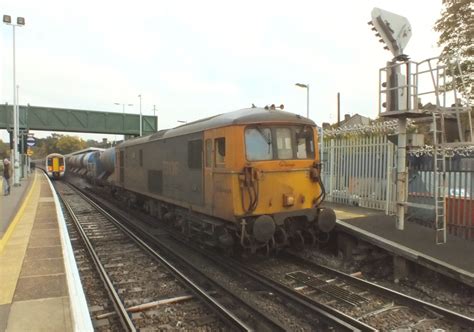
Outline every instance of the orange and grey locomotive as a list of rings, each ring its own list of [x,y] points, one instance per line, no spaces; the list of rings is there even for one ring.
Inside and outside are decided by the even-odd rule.
[[[116,166],[107,181],[112,185],[114,195],[160,219],[179,227],[187,236],[195,236],[211,244],[226,247],[240,247],[254,252],[259,249],[269,250],[287,246],[313,243],[332,230],[335,225],[335,213],[329,209],[322,209],[320,205],[324,198],[324,189],[321,179],[321,166],[318,155],[318,139],[315,123],[309,119],[287,112],[261,108],[250,108],[222,114],[167,130],[163,130],[149,136],[129,140],[115,147],[115,156],[108,150],[108,157],[101,161]]]

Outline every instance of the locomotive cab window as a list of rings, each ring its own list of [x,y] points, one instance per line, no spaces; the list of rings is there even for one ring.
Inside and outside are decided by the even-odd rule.
[[[245,142],[246,156],[248,161],[278,160],[299,159],[313,159],[315,155],[314,149],[313,131],[310,126],[267,127],[258,126],[254,127],[249,127],[245,129]]]
[[[297,127],[296,130],[297,157],[297,159],[303,159],[314,158],[314,151],[313,132],[310,127]]]
[[[257,128],[247,128],[245,131],[245,139],[247,160],[251,161],[262,160],[269,160],[273,159],[273,151],[271,131],[270,128],[255,127]]]
[[[215,166],[218,167],[225,167],[226,145],[225,147],[225,138],[221,137],[223,138],[219,138],[215,139]]]
[[[277,148],[277,159],[292,159],[293,157],[292,138],[291,129],[289,128],[276,128]]]

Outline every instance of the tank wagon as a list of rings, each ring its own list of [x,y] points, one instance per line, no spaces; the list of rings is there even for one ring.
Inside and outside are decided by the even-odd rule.
[[[66,156],[66,160],[68,164],[68,173],[76,174],[85,178],[93,180],[97,179],[100,174],[101,169],[100,168],[99,158],[104,149],[96,148],[89,148],[84,150],[78,151]]]
[[[334,211],[320,207],[324,197],[324,189],[321,179],[321,165],[319,159],[317,133],[315,123],[309,119],[288,112],[261,108],[250,108],[215,116],[147,136],[129,140],[115,147],[114,155],[110,149],[101,153],[99,160],[110,175],[107,179],[115,195],[130,205],[138,206],[153,216],[179,227],[188,236],[196,236],[209,243],[225,247],[240,247],[254,252],[261,248],[268,250],[293,245],[313,244],[324,234],[330,232],[336,224]]]

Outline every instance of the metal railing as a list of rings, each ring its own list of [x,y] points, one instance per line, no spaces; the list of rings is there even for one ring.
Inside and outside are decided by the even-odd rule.
[[[474,157],[456,155],[446,158],[445,187],[443,196],[448,233],[459,236],[466,239],[474,239]],[[438,172],[434,172],[432,156],[409,156],[409,170],[408,201],[411,206],[408,209],[408,216],[410,219],[430,227],[434,227],[435,213],[435,203],[434,199],[436,191],[436,178],[441,176]]]
[[[323,180],[326,190],[326,201],[381,210],[388,214],[396,214],[396,146],[388,140],[387,132],[383,130],[375,130],[371,132],[358,128],[350,129],[336,131],[327,131],[323,141],[324,151],[322,155],[323,165]],[[448,233],[467,239],[474,239],[474,148],[464,146],[460,143],[459,148],[451,148],[447,151],[444,194],[444,200],[447,228]],[[432,148],[426,147],[419,151],[413,151],[408,156],[408,206],[407,215],[408,219],[434,228],[436,217],[435,209],[436,183],[441,181],[442,173],[434,171],[433,155],[436,151]]]
[[[382,210],[389,214],[394,213],[396,206],[395,202],[396,196],[394,165],[395,151],[395,145],[390,142],[385,134],[379,135],[352,135],[329,137],[324,141],[323,168],[323,180],[326,190],[326,200],[333,202]]]

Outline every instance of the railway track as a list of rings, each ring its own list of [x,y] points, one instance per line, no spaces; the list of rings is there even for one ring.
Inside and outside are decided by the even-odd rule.
[[[301,325],[282,322],[277,322],[283,330],[302,328],[310,329],[321,329],[354,330],[373,331],[374,329],[328,306],[322,305],[303,296],[283,285],[279,285],[272,281],[256,275],[250,276],[248,272],[243,271],[241,266],[226,263],[227,258],[219,257],[207,251],[195,246],[191,246],[187,240],[182,238],[177,242],[178,238],[160,235],[153,236],[153,231],[144,230],[136,225],[140,222],[136,219],[130,226],[136,234],[144,238],[167,254],[176,256],[184,249],[178,247],[186,247],[188,252],[184,256],[198,255],[202,258],[193,257],[191,264],[198,265],[197,260],[206,259],[205,268],[214,265],[224,270],[227,275],[238,276],[239,282],[244,285],[239,286],[242,293],[242,287],[255,290],[262,295],[259,304],[247,302],[248,306],[259,307],[269,309],[270,313],[261,312],[261,316],[271,316],[271,312],[278,311],[278,302],[281,307],[280,311],[291,318],[277,318],[284,321],[292,321],[294,315],[298,315]],[[121,212],[102,199],[99,199],[101,206],[110,206],[106,209],[118,219],[128,220],[132,217],[125,212]],[[246,293],[241,295],[242,299],[246,297]],[[186,259],[182,254],[180,259]],[[234,281],[227,281],[230,285]],[[275,302],[269,305],[268,301]]]
[[[316,264],[290,254],[286,254],[276,258],[266,259],[253,264],[248,262],[238,262],[190,244],[186,239],[175,235],[171,241],[168,236],[151,236],[149,232],[138,230],[152,242],[164,251],[172,251],[176,246],[176,239],[189,248],[189,257],[197,253],[212,261],[216,266],[220,266],[229,273],[254,281],[259,286],[251,285],[246,286],[256,289],[263,294],[277,294],[289,307],[300,308],[310,316],[317,317],[327,325],[322,329],[332,328],[346,330],[381,330],[397,328],[431,329],[436,328],[453,329],[465,329],[473,326],[473,320],[469,318],[437,306],[404,295],[368,282]],[[129,218],[122,213],[115,209],[114,213],[118,213],[123,218]],[[289,329],[288,325],[282,324],[280,328]],[[308,328],[315,329],[315,324]]]
[[[63,203],[75,225],[101,278],[115,309],[114,313],[108,313],[105,317],[119,317],[122,329],[129,331],[147,328],[167,329],[175,328],[211,330],[219,329],[251,330],[252,328],[215,300],[208,291],[198,286],[178,270],[168,261],[143,243],[138,244],[137,239],[112,222],[113,218],[101,210],[86,198],[70,187],[61,183],[57,183],[56,188]],[[177,302],[169,306],[154,306],[155,301],[170,298]],[[129,313],[131,307],[136,309],[139,304],[153,310],[145,312]],[[179,298],[188,300],[177,303]]]
[[[271,276],[278,281],[295,289],[308,296],[348,314],[369,325],[381,330],[409,329],[428,330],[444,329],[449,330],[468,330],[474,328],[474,319],[447,309],[398,292],[393,290],[318,264],[291,253],[285,252],[277,258],[251,263],[251,268],[267,276]]]
[[[104,289],[103,283],[99,274],[95,267],[91,258],[71,217],[66,212],[65,219],[67,228],[71,242],[84,291],[87,299],[89,311],[91,315],[94,330],[98,332],[117,331],[122,329],[122,324],[116,315],[112,316],[107,319],[96,319],[97,316],[111,312],[115,310],[113,303],[109,297],[106,289]]]

